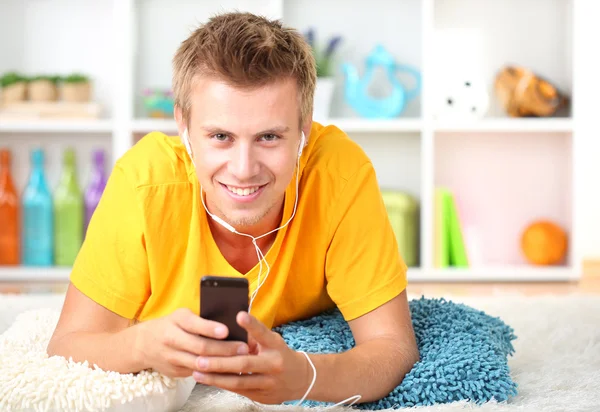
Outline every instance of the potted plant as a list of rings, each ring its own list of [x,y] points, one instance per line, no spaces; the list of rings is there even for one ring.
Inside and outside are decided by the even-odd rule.
[[[40,75],[29,80],[28,91],[29,100],[35,102],[41,102],[56,101],[58,98],[58,83],[61,77],[55,76]]]
[[[313,119],[320,122],[326,121],[329,116],[330,108],[335,84],[334,75],[334,56],[341,40],[341,36],[333,36],[329,41],[324,49],[320,48],[316,41],[315,34],[315,30],[310,28],[305,36],[306,40],[312,49],[315,59],[317,67],[317,82],[314,99]]]
[[[2,90],[2,103],[7,104],[25,101],[27,94],[27,78],[16,72],[7,72],[0,79],[0,86]]]
[[[66,102],[89,102],[91,99],[91,84],[88,77],[77,73],[75,73],[63,78],[61,88],[62,96],[62,100]]]

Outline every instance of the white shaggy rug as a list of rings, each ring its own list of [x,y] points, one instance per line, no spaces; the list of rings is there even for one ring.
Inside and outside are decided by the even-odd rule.
[[[467,304],[494,316],[498,316],[515,329],[517,339],[513,342],[516,352],[508,361],[512,376],[518,385],[519,395],[504,404],[489,403],[481,406],[473,405],[464,402],[427,407],[413,408],[424,412],[434,411],[438,412],[471,409],[483,412],[504,411],[600,411],[600,296],[536,296],[498,295],[480,298],[443,296],[447,299]],[[244,412],[270,410],[305,411],[303,408],[270,406],[259,409],[252,403],[236,395],[198,385],[181,411],[221,411]],[[30,309],[49,307],[60,308],[63,295],[34,295],[22,296],[0,295],[0,334],[14,321],[17,314]],[[349,407],[330,408],[329,411],[351,411]],[[420,297],[412,295],[410,299]]]

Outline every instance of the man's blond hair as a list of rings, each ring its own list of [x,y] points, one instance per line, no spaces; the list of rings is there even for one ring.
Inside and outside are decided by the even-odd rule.
[[[234,87],[250,89],[290,78],[295,79],[298,88],[300,128],[312,113],[314,92],[316,81],[316,64],[310,46],[296,29],[283,26],[280,22],[245,12],[232,12],[214,16],[194,31],[179,47],[173,59],[173,77],[172,81],[175,104],[181,108],[184,120],[188,125],[191,108],[190,96],[195,78],[199,75],[222,80]]]

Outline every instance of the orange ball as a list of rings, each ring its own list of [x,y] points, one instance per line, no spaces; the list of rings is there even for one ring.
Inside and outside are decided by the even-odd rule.
[[[524,231],[521,238],[521,247],[525,256],[530,263],[540,265],[552,265],[560,263],[565,257],[567,250],[567,235],[565,231],[556,224],[545,220],[533,222]]]

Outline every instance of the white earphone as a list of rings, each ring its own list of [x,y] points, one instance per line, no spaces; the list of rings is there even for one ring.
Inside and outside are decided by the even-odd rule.
[[[299,147],[298,153],[298,157],[300,157],[302,154],[305,144],[305,135],[303,131],[302,132],[301,137],[301,141]]]
[[[257,240],[274,232],[286,227],[295,215],[298,201],[299,167],[300,160],[306,141],[304,132],[302,132],[301,139],[297,154],[296,187],[296,194],[293,212],[291,216],[285,224],[260,236],[256,237],[243,233],[239,232],[232,226],[219,217],[209,212],[204,201],[202,185],[200,194],[201,200],[206,212],[218,223],[230,231],[240,235],[250,237],[255,248],[259,262],[259,274],[257,279],[258,285],[251,297],[248,310],[250,314],[252,306],[257,294],[269,275],[270,268],[266,260],[264,255],[256,243]],[[300,405],[306,398],[311,391],[315,383],[317,376],[317,372],[314,364],[306,352],[301,351],[308,361],[313,371],[313,379],[308,389],[302,398],[296,405]],[[195,166],[187,129],[185,129],[182,135],[182,139],[188,153],[192,162]],[[347,406],[351,406],[361,398],[361,395],[355,395],[330,407],[342,406],[351,399],[355,400]],[[262,263],[263,259],[267,268],[266,274],[264,279],[261,283]]]
[[[194,163],[193,157],[189,136],[188,129],[186,128],[183,133],[181,137],[181,139],[185,147],[192,162]]]

